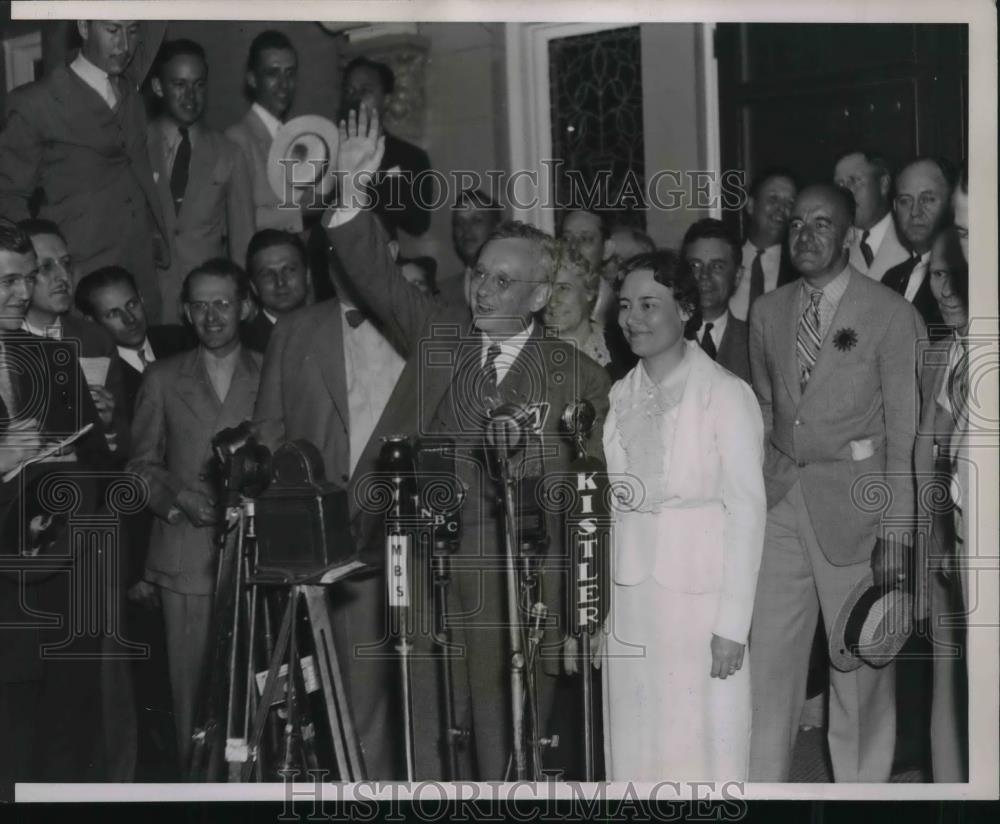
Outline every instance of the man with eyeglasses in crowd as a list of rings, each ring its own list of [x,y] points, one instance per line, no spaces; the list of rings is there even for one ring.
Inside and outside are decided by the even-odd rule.
[[[510,651],[508,642],[503,543],[499,541],[497,489],[483,460],[483,437],[491,409],[511,403],[528,413],[524,446],[515,463],[526,476],[567,472],[573,449],[559,431],[559,419],[568,405],[587,400],[595,408],[597,423],[589,439],[590,454],[601,456],[601,424],[607,411],[610,380],[604,370],[565,341],[543,339],[541,325],[533,319],[549,300],[556,262],[552,238],[535,228],[515,221],[502,224],[481,249],[472,278],[472,330],[437,342],[438,352],[427,353],[427,333],[439,326],[468,331],[469,309],[439,303],[408,285],[390,256],[383,231],[369,209],[348,206],[329,210],[322,220],[348,278],[388,328],[398,331],[410,356],[383,415],[366,446],[362,460],[371,460],[381,447],[381,437],[394,432],[455,438],[458,474],[466,489],[461,538],[448,607],[455,630],[454,643],[464,645],[468,682],[456,681],[456,707],[470,706],[480,779],[501,780],[506,773],[510,729]],[[553,706],[554,676],[561,665],[558,641],[567,628],[561,623],[565,552],[557,517],[547,518],[550,545],[543,568],[545,602],[549,608],[546,637],[538,656],[537,700],[539,727],[544,734]],[[434,661],[422,661],[412,669],[416,741],[427,749],[417,755],[418,778],[441,778],[444,772],[436,745],[441,728],[436,723],[440,673]],[[377,171],[384,149],[376,114],[363,110],[341,132],[337,166],[351,183]],[[362,516],[354,532],[360,541],[381,546],[385,528],[374,518]],[[365,204],[362,193],[351,191],[341,201],[346,204]],[[430,614],[430,604],[417,603],[417,613]],[[540,368],[544,379],[532,380]]]
[[[240,345],[239,324],[250,312],[249,292],[244,270],[226,259],[214,259],[194,269],[184,281],[181,296],[185,315],[199,340],[196,349],[155,362],[147,368],[138,396],[133,424],[134,457],[129,467],[145,479],[150,486],[150,508],[155,516],[144,578],[159,587],[167,638],[167,651],[181,770],[186,770],[190,759],[192,730],[210,637],[212,600],[216,570],[213,543],[218,514],[215,486],[210,476],[211,438],[222,429],[233,427],[252,416],[260,376],[261,356]]]

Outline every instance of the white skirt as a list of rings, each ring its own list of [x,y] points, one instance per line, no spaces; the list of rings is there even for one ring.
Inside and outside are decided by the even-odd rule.
[[[724,680],[710,677],[712,659],[710,645],[720,594],[715,592],[694,594],[670,591],[651,577],[636,586],[613,585],[611,610],[603,662],[605,755],[608,781],[707,780],[746,780],[749,748],[751,702],[749,656],[745,654],[741,670]]]

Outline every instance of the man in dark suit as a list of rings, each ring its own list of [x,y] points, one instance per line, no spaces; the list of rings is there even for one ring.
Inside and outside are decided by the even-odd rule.
[[[746,238],[742,250],[741,273],[729,305],[731,315],[741,321],[747,321],[750,307],[758,297],[797,278],[798,274],[791,263],[786,244],[789,215],[798,189],[797,179],[793,171],[780,167],[770,167],[763,170],[751,183],[745,210],[746,218]]]
[[[184,308],[198,338],[199,348],[152,363],[140,387],[133,423],[134,455],[129,467],[149,483],[150,508],[155,515],[145,578],[158,586],[166,627],[169,670],[181,769],[188,766],[196,701],[202,683],[211,630],[211,611],[216,572],[215,525],[217,516],[216,493],[208,468],[212,458],[211,439],[216,433],[250,418],[257,395],[262,357],[240,346],[238,323],[251,310],[244,271],[229,261],[216,258],[190,272],[181,291]]]
[[[937,302],[930,289],[929,262],[934,241],[939,233],[952,222],[951,197],[956,181],[955,169],[944,159],[924,157],[914,160],[903,167],[896,178],[896,194],[894,202],[894,217],[899,236],[908,253],[908,258],[885,272],[881,282],[897,292],[914,305],[926,323],[931,340],[937,340],[951,333],[943,322]]]
[[[533,316],[546,305],[555,271],[550,237],[522,223],[503,224],[483,248],[477,261],[471,331],[468,308],[444,305],[414,290],[399,274],[390,257],[381,228],[367,210],[333,209],[323,220],[345,273],[392,334],[405,344],[408,362],[361,460],[370,466],[380,449],[379,436],[398,432],[456,439],[458,475],[466,488],[461,542],[451,588],[453,621],[468,673],[468,689],[455,688],[470,702],[480,778],[500,779],[504,776],[510,741],[510,678],[504,564],[496,488],[489,461],[484,460],[483,438],[490,412],[502,404],[513,404],[529,413],[527,442],[517,470],[542,477],[567,471],[572,449],[559,434],[559,418],[567,405],[585,400],[594,405],[599,423],[605,417],[610,379],[603,370],[564,341],[545,339]],[[383,147],[376,114],[370,124],[365,110],[341,134],[337,163],[349,182],[379,169]],[[550,618],[563,615],[563,575],[567,558],[557,517],[546,518],[551,543],[541,576]],[[431,661],[414,672],[414,703],[434,706],[438,694],[437,669]],[[385,541],[380,515],[366,512],[358,537],[364,547],[381,547]],[[550,714],[554,680],[538,670],[538,715],[542,726]],[[546,644],[539,657],[551,675],[557,670],[561,654]],[[600,454],[600,424],[590,438],[591,454]],[[566,629],[557,618],[549,627],[558,638]],[[344,203],[363,203],[363,196],[352,191]],[[415,608],[426,615],[430,607],[422,601]],[[357,489],[366,479],[355,477],[352,484]]]
[[[190,40],[166,41],[158,55],[151,82],[152,90],[162,105],[162,114],[149,125],[148,140],[150,160],[171,247],[171,266],[158,272],[164,310],[164,320],[172,323],[180,320],[180,287],[187,273],[208,259],[222,257],[240,260],[254,231],[254,215],[252,182],[245,156],[235,144],[203,123],[208,69],[204,51],[200,45]]]
[[[89,424],[94,428],[51,459],[25,468],[15,477],[0,483],[0,653],[0,785],[0,798],[11,799],[14,781],[81,781],[106,779],[107,755],[101,733],[100,638],[83,634],[73,640],[72,652],[80,656],[76,661],[56,656],[42,647],[64,641],[75,630],[74,611],[96,606],[73,602],[73,577],[80,571],[70,566],[62,571],[31,569],[32,555],[49,556],[52,562],[72,558],[64,515],[54,515],[46,510],[40,484],[52,474],[59,473],[63,491],[73,490],[74,515],[97,513],[98,499],[92,471],[108,471],[113,463],[90,393],[73,391],[79,380],[74,346],[65,341],[36,338],[20,329],[37,277],[37,259],[28,235],[11,226],[0,226],[0,465],[5,473],[39,451],[39,447]],[[47,625],[39,621],[40,614],[56,621]]]
[[[52,221],[61,228],[83,274],[105,265],[123,265],[134,273],[151,318],[158,321],[161,309],[154,257],[165,266],[169,259],[165,225],[147,153],[145,105],[138,90],[150,66],[167,25],[161,21],[77,21],[83,43],[78,56],[68,65],[57,66],[47,77],[13,91],[8,98],[5,126],[0,134],[0,214],[17,221],[29,217],[29,203],[39,187],[42,192],[38,216]]]
[[[137,780],[168,780],[176,775],[168,766],[176,761],[165,635],[157,587],[144,579],[146,561],[154,515],[147,509],[124,518],[128,545],[124,581],[127,597],[125,616],[128,639],[151,646],[148,658],[134,662],[132,670],[136,688],[138,735]],[[96,328],[103,328],[112,338],[121,363],[125,398],[124,405],[129,428],[132,422],[136,399],[145,369],[157,360],[193,348],[198,342],[189,329],[178,325],[148,327],[142,301],[138,294],[131,274],[121,267],[103,267],[82,278],[77,285],[75,299],[77,310]]]
[[[81,279],[77,285],[75,299],[77,309],[83,316],[104,329],[112,337],[122,367],[126,413],[130,426],[142,377],[147,367],[156,360],[193,348],[198,341],[189,328],[178,325],[149,326],[144,305],[131,273],[121,267],[102,267]]]
[[[871,151],[852,151],[841,156],[834,166],[834,183],[851,191],[856,203],[855,233],[851,242],[850,262],[854,267],[874,280],[880,281],[887,270],[907,259],[909,255],[897,236],[892,207],[892,176],[886,159],[879,153]]]
[[[250,46],[246,70],[246,85],[254,102],[241,120],[226,129],[225,136],[238,145],[242,152],[251,176],[255,229],[274,228],[294,233],[303,231],[302,214],[299,208],[282,208],[280,199],[272,189],[268,179],[267,162],[269,152],[275,136],[285,119],[294,101],[298,72],[298,57],[292,42],[284,33],[269,29],[256,36]]]
[[[385,131],[385,152],[376,179],[374,208],[386,225],[391,235],[396,230],[402,230],[412,236],[422,235],[429,229],[431,221],[430,207],[433,201],[432,181],[429,173],[431,166],[428,154],[422,149]],[[341,98],[341,118],[346,119],[348,113],[366,107],[370,113],[377,113],[380,122],[384,123],[387,97],[394,92],[395,77],[388,65],[360,56],[350,61],[344,71]]]
[[[129,446],[129,420],[122,365],[110,336],[103,330],[70,313],[77,270],[59,228],[50,221],[35,218],[23,221],[18,225],[31,239],[38,262],[38,276],[24,323],[25,330],[38,337],[74,341],[78,348],[83,381],[88,388],[98,413],[109,449],[116,455],[116,467],[124,466]],[[127,662],[110,655],[102,663],[105,707],[104,718],[107,745],[109,776],[112,780],[133,780],[135,769],[136,737],[135,714],[131,700],[132,686]],[[126,569],[130,548],[121,546],[118,558],[121,574]],[[119,585],[116,595],[120,607],[124,605],[124,589]]]
[[[258,304],[258,310],[255,316],[240,327],[243,344],[260,353],[265,352],[273,330],[279,318],[304,306],[309,301],[312,280],[305,246],[298,235],[275,229],[263,229],[253,236],[246,250],[246,264],[252,292]]]
[[[729,314],[728,304],[739,276],[742,251],[737,240],[721,221],[709,218],[696,221],[687,231],[682,242],[682,254],[696,278],[700,294],[701,324],[696,333],[702,349],[714,360],[748,383],[750,379],[747,324]]]
[[[24,322],[25,330],[36,336],[77,341],[81,363],[88,369],[95,359],[107,359],[103,384],[88,379],[89,390],[99,413],[110,449],[124,456],[128,450],[129,420],[122,365],[110,336],[100,329],[70,314],[74,299],[74,286],[78,278],[77,265],[58,226],[45,219],[27,219],[18,225],[30,237],[37,256],[39,269],[36,283]]]
[[[762,297],[750,311],[750,356],[753,385],[763,412],[766,440],[764,473],[769,507],[764,548],[751,629],[750,659],[753,702],[750,779],[754,781],[787,781],[806,689],[809,655],[819,614],[830,636],[835,618],[852,590],[870,573],[878,583],[896,587],[905,577],[901,547],[908,539],[914,516],[913,458],[917,402],[917,345],[925,330],[918,314],[903,299],[856,271],[848,262],[854,200],[848,191],[829,185],[809,186],[796,199],[791,216],[789,249],[803,279]],[[836,782],[883,782],[889,780],[895,743],[894,665],[878,668],[865,664],[850,673],[831,668],[828,743]],[[886,507],[866,505],[873,496],[865,481],[885,488]]]

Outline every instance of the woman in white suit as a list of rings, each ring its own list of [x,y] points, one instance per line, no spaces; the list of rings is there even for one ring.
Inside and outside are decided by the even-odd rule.
[[[683,331],[698,327],[697,283],[681,258],[671,251],[659,251],[634,258],[625,270],[620,292],[619,323],[640,363],[612,388],[603,441],[611,478],[630,476],[636,493],[616,508],[612,598],[604,654],[604,717],[608,780],[739,780],[747,778],[751,707],[748,659],[744,658],[763,543],[766,507],[762,468],[763,422],[752,388],[709,358]]]

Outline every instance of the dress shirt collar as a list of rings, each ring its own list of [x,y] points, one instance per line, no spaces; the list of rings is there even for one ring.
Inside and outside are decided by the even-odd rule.
[[[258,103],[254,102],[251,107],[251,110],[254,111],[264,124],[272,139],[273,140],[282,124],[277,118]]]
[[[869,234],[867,242],[873,254],[877,254],[888,230],[889,224],[893,219],[892,211],[890,210],[873,226],[868,230]],[[857,243],[860,245],[864,232],[862,229],[856,229],[857,233]]]
[[[22,322],[22,329],[37,337],[48,338],[60,338],[62,326],[61,321],[61,317],[57,317],[54,322],[49,324],[44,327],[37,327],[30,323],[26,316]]]
[[[86,58],[81,50],[70,64],[70,68],[112,108],[116,105],[117,101],[111,96],[111,88],[109,75]]]
[[[851,275],[851,269],[848,264],[841,272],[820,290],[823,294],[823,300],[830,308],[835,310],[847,289]],[[811,293],[815,290],[803,277],[801,281],[803,307],[809,302]]]
[[[174,121],[168,118],[161,118],[160,125],[164,139],[164,144],[170,154],[175,150],[180,141],[181,137],[178,124]],[[198,136],[199,126],[197,122],[187,127],[189,139],[193,148]]]
[[[145,367],[139,354],[141,350],[146,356],[147,364],[156,361],[148,336],[141,346],[136,348],[127,347],[119,345],[116,347],[121,359],[127,363],[140,373],[144,372]]]
[[[262,313],[270,322],[273,325],[277,323],[277,317],[265,308],[262,308]]]
[[[730,313],[727,309],[718,317],[710,321],[702,319],[702,323],[697,332],[698,341],[703,337],[706,324],[712,323],[712,329],[710,334],[717,347],[721,344],[722,337],[724,336]]]
[[[486,334],[482,335],[481,365],[485,366],[487,360],[489,348],[495,344],[500,345],[500,353],[495,363],[498,384],[502,382],[509,369],[519,355],[524,346],[533,333],[536,325],[532,319],[531,324],[523,331],[501,341],[492,340]]]

